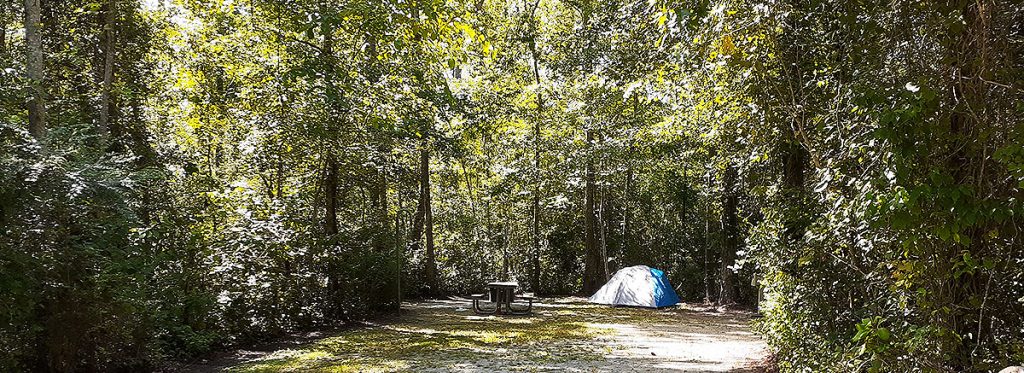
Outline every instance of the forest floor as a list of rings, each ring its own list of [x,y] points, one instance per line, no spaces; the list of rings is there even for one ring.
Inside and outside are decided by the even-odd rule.
[[[201,363],[179,367],[181,371],[272,372],[306,371],[353,372],[410,370],[424,372],[473,371],[501,372],[536,371],[620,372],[625,371],[749,372],[761,372],[767,354],[765,344],[750,329],[751,313],[739,311],[724,311],[683,304],[673,308],[659,310],[599,306],[586,303],[583,298],[559,298],[536,304],[532,316],[478,316],[473,313],[468,300],[440,300],[403,303],[401,315],[342,330],[307,335],[249,350],[242,350]]]

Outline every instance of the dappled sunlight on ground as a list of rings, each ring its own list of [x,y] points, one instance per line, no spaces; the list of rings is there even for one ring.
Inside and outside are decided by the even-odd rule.
[[[478,316],[469,309],[469,301],[457,299],[408,303],[404,305],[402,314],[390,319],[336,332],[329,336],[241,360],[239,364],[207,365],[205,370],[223,369],[232,372],[321,371],[328,372],[369,371],[607,371],[725,371],[748,370],[764,357],[765,350],[762,341],[748,329],[749,315],[742,313],[718,313],[687,306],[659,310],[608,307],[589,304],[578,298],[564,298],[538,303],[532,316]]]

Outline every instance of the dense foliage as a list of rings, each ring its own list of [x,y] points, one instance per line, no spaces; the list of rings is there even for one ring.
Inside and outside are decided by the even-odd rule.
[[[641,263],[665,269],[684,300],[761,306],[760,328],[785,371],[986,371],[1024,360],[1024,255],[1017,216],[1024,212],[1024,4],[989,0],[945,1],[702,0],[633,2],[617,0],[353,0],[31,0],[0,3],[0,333],[0,370],[140,370],[221,348],[394,310],[403,297],[465,294],[494,279],[513,279],[539,294],[586,294],[600,286],[615,269]]]

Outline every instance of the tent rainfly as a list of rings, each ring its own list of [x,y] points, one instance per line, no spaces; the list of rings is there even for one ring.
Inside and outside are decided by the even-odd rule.
[[[643,265],[639,265],[620,269],[605,285],[589,298],[589,302],[593,303],[620,306],[630,306],[656,308],[671,306],[679,303],[679,298],[667,279],[663,271]]]

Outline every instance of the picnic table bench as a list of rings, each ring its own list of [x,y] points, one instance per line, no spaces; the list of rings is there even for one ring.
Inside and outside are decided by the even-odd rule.
[[[480,314],[500,314],[523,315],[532,313],[532,304],[535,299],[533,296],[522,294],[517,295],[515,292],[518,287],[518,283],[514,282],[492,282],[485,285],[489,292],[482,294],[474,294],[469,297],[473,302],[473,308],[475,313]],[[513,302],[528,302],[525,309],[513,307]],[[494,303],[494,309],[481,308],[481,302],[485,302]]]

